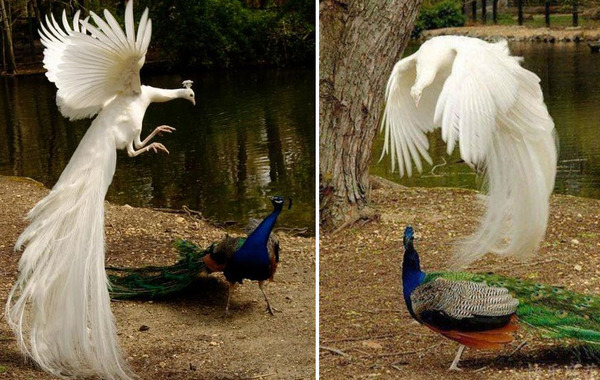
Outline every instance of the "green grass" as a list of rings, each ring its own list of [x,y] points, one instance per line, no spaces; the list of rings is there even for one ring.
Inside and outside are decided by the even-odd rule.
[[[563,28],[572,26],[572,14],[552,14],[550,17],[550,28]],[[545,18],[543,14],[541,15],[534,15],[532,20],[524,19],[524,26],[531,28],[538,28],[545,27]],[[498,16],[498,25],[518,25],[517,18],[518,17],[504,14]],[[596,20],[583,19],[580,15],[578,22],[579,26],[586,28],[600,28],[600,21]],[[492,24],[491,15],[488,15],[488,24]]]

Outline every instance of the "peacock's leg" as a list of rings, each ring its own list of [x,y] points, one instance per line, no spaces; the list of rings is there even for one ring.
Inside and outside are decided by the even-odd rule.
[[[152,138],[158,134],[160,134],[163,132],[167,133],[171,133],[176,130],[175,128],[165,125],[163,125],[156,128],[155,129],[151,134],[147,136],[147,138],[142,141],[140,139],[141,135],[138,135],[135,140],[135,147],[139,149],[145,146]]]
[[[127,148],[127,152],[130,157],[135,157],[145,152],[152,150],[156,153],[160,150],[165,152],[169,155],[169,152],[163,144],[159,143],[153,143],[143,148],[136,151],[133,146],[133,142],[132,141]]]
[[[268,298],[266,293],[263,288],[263,285],[264,281],[259,281],[258,284],[261,291],[264,297],[267,304],[267,309],[271,315],[274,315],[274,312],[280,312],[282,311],[278,310],[271,306]]]
[[[454,360],[451,365],[449,369],[450,370],[456,370],[460,371],[461,369],[457,367],[458,362],[459,362],[463,352],[465,348],[465,346],[461,344],[459,347]]]
[[[229,307],[231,295],[233,292],[235,287],[235,283],[229,283],[229,286],[227,300],[224,316],[227,316],[229,313]]]

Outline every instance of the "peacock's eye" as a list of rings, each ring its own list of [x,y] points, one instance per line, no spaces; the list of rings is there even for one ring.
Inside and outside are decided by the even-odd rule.
[[[190,97],[194,97],[194,95],[192,94],[190,94]]]

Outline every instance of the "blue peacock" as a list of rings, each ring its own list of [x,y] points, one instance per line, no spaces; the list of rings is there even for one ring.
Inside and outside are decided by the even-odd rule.
[[[272,231],[279,215],[283,210],[285,199],[280,196],[269,197],[275,209],[261,222],[252,219],[248,228],[250,233],[247,237],[226,237],[220,242],[203,249],[185,240],[177,240],[174,245],[179,254],[179,260],[172,266],[151,266],[140,268],[128,268],[108,267],[111,286],[111,298],[118,299],[164,297],[182,291],[194,283],[199,275],[203,273],[223,272],[229,285],[225,314],[229,312],[230,297],[237,283],[242,283],[244,279],[257,281],[267,305],[267,311],[272,315],[278,310],[272,307],[263,286],[266,280],[273,280],[279,260],[279,241]],[[293,205],[290,197],[288,209]]]
[[[513,333],[521,326],[533,330],[544,337],[572,341],[583,345],[590,352],[595,354],[600,351],[600,297],[576,293],[557,286],[551,286],[493,274],[476,274],[456,272],[439,272],[427,274],[421,271],[419,257],[414,245],[414,230],[409,226],[405,229],[403,242],[405,250],[402,269],[403,295],[408,311],[412,317],[432,330],[461,344],[449,370],[455,370],[465,347],[481,349],[499,349],[514,340]]]

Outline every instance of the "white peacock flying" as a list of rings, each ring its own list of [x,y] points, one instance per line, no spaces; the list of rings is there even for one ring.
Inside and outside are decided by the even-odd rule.
[[[387,84],[385,108],[382,125],[385,139],[382,157],[387,153],[391,155],[392,171],[397,165],[401,176],[411,176],[413,162],[418,171],[422,171],[422,159],[433,164],[428,152],[429,144],[426,134],[440,127],[443,140],[447,143],[447,152],[451,155],[458,141],[461,157],[468,165],[484,172],[486,211],[476,232],[462,241],[455,256],[455,265],[468,264],[489,252],[525,258],[535,253],[544,237],[549,213],[549,198],[554,186],[557,158],[554,123],[545,106],[538,76],[520,66],[521,58],[511,56],[506,41],[490,43],[474,38],[458,36],[439,36],[426,41],[417,52],[399,61],[395,66]]]
[[[25,248],[19,263],[19,277],[9,296],[5,313],[23,353],[35,361],[43,370],[61,377],[97,377],[115,379],[128,379],[134,376],[123,359],[118,342],[115,323],[111,310],[104,263],[104,199],[115,172],[117,149],[126,149],[131,158],[151,150],[169,152],[163,144],[149,142],[159,132],[171,133],[175,128],[160,125],[146,139],[141,140],[142,121],[149,103],[184,98],[195,104],[195,96],[189,80],[183,82],[183,88],[167,90],[142,85],[139,74],[151,39],[152,24],[146,9],[140,19],[136,34],[133,16],[133,1],[128,2],[125,12],[125,32],[109,11],[104,10],[104,19],[90,11],[93,26],[88,19],[80,20],[78,11],[70,25],[63,11],[62,26],[51,16],[41,28],[40,35],[44,49],[44,63],[48,79],[57,85],[57,103],[63,115],[73,120],[96,116],[51,192],[28,213],[30,224],[17,240],[16,249]]]

